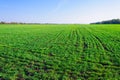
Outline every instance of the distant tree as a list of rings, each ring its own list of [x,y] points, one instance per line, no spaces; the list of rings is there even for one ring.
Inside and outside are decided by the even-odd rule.
[[[17,22],[7,22],[1,21],[0,24],[25,24],[27,23]]]
[[[7,22],[1,21],[0,24],[5,24]]]
[[[100,22],[90,23],[93,24],[120,24],[120,19],[111,19],[113,20],[108,20]]]

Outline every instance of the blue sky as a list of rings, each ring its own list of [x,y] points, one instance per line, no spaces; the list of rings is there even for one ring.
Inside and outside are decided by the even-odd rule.
[[[87,23],[99,21],[103,20],[107,20],[115,18],[120,18],[120,0],[0,0],[0,21],[13,22],[25,22],[32,23],[30,22],[37,23]]]

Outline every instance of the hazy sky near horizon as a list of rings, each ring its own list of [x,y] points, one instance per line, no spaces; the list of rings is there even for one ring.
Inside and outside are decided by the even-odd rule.
[[[37,23],[87,23],[99,21],[103,20],[107,20],[115,18],[120,18],[120,0],[0,0],[0,21],[13,22],[20,22]]]

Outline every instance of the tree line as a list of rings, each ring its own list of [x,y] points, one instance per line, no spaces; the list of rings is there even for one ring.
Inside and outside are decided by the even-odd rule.
[[[99,22],[91,23],[92,24],[120,24],[120,19],[111,19],[113,20],[108,20]]]
[[[58,24],[56,23],[29,23],[17,22],[7,22],[1,21],[0,24]]]
[[[26,23],[18,22],[7,22],[1,21],[0,24],[24,24]]]

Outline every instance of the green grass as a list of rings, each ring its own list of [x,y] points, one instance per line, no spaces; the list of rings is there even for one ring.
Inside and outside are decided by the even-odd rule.
[[[23,25],[19,25],[3,24],[5,25],[0,25],[0,80],[41,80],[39,79],[46,80],[119,80],[120,78],[120,25],[51,25],[26,25],[28,24]]]

